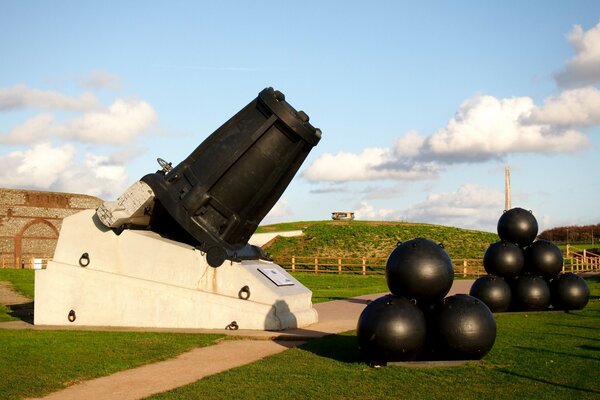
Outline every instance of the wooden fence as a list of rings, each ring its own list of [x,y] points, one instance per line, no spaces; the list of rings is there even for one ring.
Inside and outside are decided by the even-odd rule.
[[[334,274],[384,274],[387,258],[363,257],[358,258],[314,256],[307,257],[293,256],[286,257],[275,257],[274,262],[292,272],[302,272]],[[576,251],[571,247],[570,252],[564,257],[563,272],[572,272],[576,273],[587,272],[600,272],[600,256],[585,250]],[[470,277],[478,277],[487,274],[483,266],[483,259],[453,259],[455,276]]]
[[[585,249],[581,249],[570,245],[567,246],[564,258],[563,272],[572,272],[576,273],[585,272],[600,272],[600,255],[589,251]]]
[[[280,265],[291,272],[304,272],[333,274],[384,274],[387,258],[365,257],[354,258],[346,257],[336,257],[314,256],[309,257],[291,256],[286,257],[275,257],[274,262]],[[487,274],[483,267],[482,259],[453,259],[455,275],[476,277]]]
[[[348,257],[336,257],[314,256],[307,257],[293,256],[275,257],[274,262],[292,272],[330,273],[347,274],[384,274],[387,258],[365,257],[352,258]],[[572,272],[576,273],[587,272],[600,272],[600,255],[588,251],[584,249],[578,249],[570,246],[564,256],[563,272]],[[455,276],[476,277],[486,274],[482,259],[453,259]],[[36,258],[23,258],[20,265],[15,265],[14,256],[1,254],[0,259],[0,268],[33,269]],[[42,269],[46,267],[49,258],[41,258]]]

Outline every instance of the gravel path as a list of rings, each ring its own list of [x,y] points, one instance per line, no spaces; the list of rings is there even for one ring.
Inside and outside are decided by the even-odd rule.
[[[0,304],[7,306],[11,305],[15,305],[29,303],[33,300],[15,291],[12,285],[8,282],[0,281]]]

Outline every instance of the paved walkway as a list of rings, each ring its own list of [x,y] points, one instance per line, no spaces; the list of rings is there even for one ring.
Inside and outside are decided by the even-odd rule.
[[[107,376],[79,383],[44,397],[41,399],[56,400],[87,399],[94,398],[109,400],[140,399],[194,382],[204,377],[247,364],[302,344],[306,340],[355,329],[359,315],[370,300],[382,295],[375,294],[314,305],[319,314],[319,322],[307,328],[290,330],[282,332],[272,332],[241,330],[236,331],[206,330],[177,330],[177,332],[221,333],[240,337],[244,340],[225,340],[216,345],[195,349],[172,359],[120,372]],[[17,329],[57,329],[57,327],[35,327],[20,321],[12,321],[0,324],[0,328]],[[449,295],[468,292],[473,280],[455,280]],[[158,329],[154,331],[174,331]]]
[[[23,304],[31,302],[31,299],[15,291],[12,285],[8,282],[0,281],[0,304],[7,306],[14,305]]]

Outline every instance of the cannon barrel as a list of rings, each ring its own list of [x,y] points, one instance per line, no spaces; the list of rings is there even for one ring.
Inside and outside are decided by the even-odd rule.
[[[321,139],[321,131],[310,124],[306,113],[294,109],[285,99],[283,93],[267,87],[251,102],[221,126],[206,139],[184,160],[173,168],[168,167],[143,177],[141,181],[148,185],[154,193],[154,204],[150,220],[150,229],[174,239],[191,244],[206,252],[210,266],[220,266],[225,259],[236,260],[261,257],[261,252],[247,243],[261,221],[276,203],[298,170],[310,151]]]

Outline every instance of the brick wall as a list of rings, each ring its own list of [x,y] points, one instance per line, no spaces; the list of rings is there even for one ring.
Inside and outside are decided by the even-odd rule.
[[[31,268],[33,264],[33,258],[52,258],[63,218],[85,209],[95,209],[102,203],[101,199],[87,195],[0,188],[0,267],[9,268]]]

